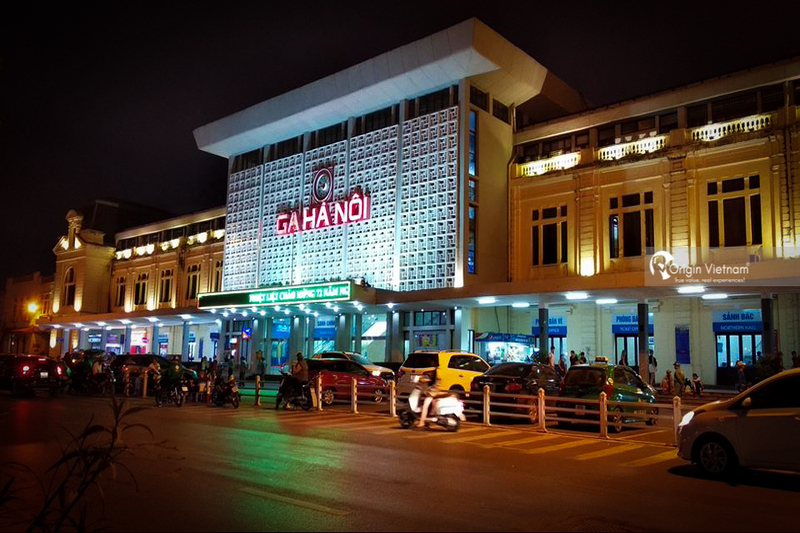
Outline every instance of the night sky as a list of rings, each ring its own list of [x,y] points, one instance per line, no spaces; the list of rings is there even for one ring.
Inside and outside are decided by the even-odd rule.
[[[224,204],[227,161],[197,150],[191,131],[199,126],[475,16],[543,64],[599,106],[800,54],[800,42],[795,33],[797,14],[792,2],[700,3],[533,2],[515,3],[428,0],[424,2],[314,2],[281,9],[273,2],[245,3],[35,2],[4,3],[0,16],[0,191],[4,229],[0,280],[40,270],[44,275],[54,272],[53,246],[66,230],[65,212],[101,197],[113,197],[154,206],[179,214]]]

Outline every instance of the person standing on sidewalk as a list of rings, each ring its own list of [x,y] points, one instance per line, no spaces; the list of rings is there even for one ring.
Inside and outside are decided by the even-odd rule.
[[[680,367],[680,363],[674,362],[674,380],[676,392],[677,396],[683,396],[687,383],[686,378],[683,372]]]

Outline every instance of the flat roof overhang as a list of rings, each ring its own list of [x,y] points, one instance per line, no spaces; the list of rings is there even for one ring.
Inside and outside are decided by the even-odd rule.
[[[447,29],[378,56],[195,129],[194,134],[198,149],[227,158],[256,149],[387,107],[392,104],[456,84],[462,79],[474,77],[480,88],[507,105],[516,105],[529,100],[542,92],[545,80],[549,75],[547,69],[479,20],[472,18]],[[561,82],[552,98],[571,102],[579,100],[578,93]]]
[[[115,329],[122,329],[128,326],[135,327],[147,327],[157,324],[161,327],[178,326],[186,323],[191,325],[212,324],[219,318],[215,315],[194,307],[189,308],[164,309],[133,311],[128,313],[124,312],[97,314],[85,314],[58,316],[38,319],[37,325],[42,329],[63,328],[86,328],[95,329],[103,327]]]

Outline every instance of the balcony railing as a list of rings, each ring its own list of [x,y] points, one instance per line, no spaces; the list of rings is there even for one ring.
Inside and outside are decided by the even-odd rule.
[[[642,155],[652,153],[662,149],[666,146],[667,135],[648,137],[640,140],[627,143],[618,144],[598,149],[597,154],[598,159],[602,161],[610,161],[617,160],[632,155]]]
[[[772,123],[772,116],[768,114],[754,115],[726,122],[712,124],[704,126],[691,130],[691,136],[693,141],[703,141],[707,142],[714,141],[727,136],[736,134],[752,132],[770,127]]]
[[[580,160],[580,153],[569,153],[545,159],[530,162],[519,165],[519,175],[525,177],[538,176],[549,172],[567,169],[576,166]]]

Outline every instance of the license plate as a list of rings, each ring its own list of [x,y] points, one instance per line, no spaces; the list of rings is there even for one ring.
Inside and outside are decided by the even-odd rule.
[[[49,373],[46,371],[42,371],[44,372],[40,372],[40,376],[42,379],[46,379],[49,377]]]
[[[188,387],[184,387],[186,386],[182,387],[182,391],[184,392],[188,392]]]
[[[584,405],[576,405],[576,409],[577,413],[575,414],[581,415],[585,414],[585,410],[586,406]]]

